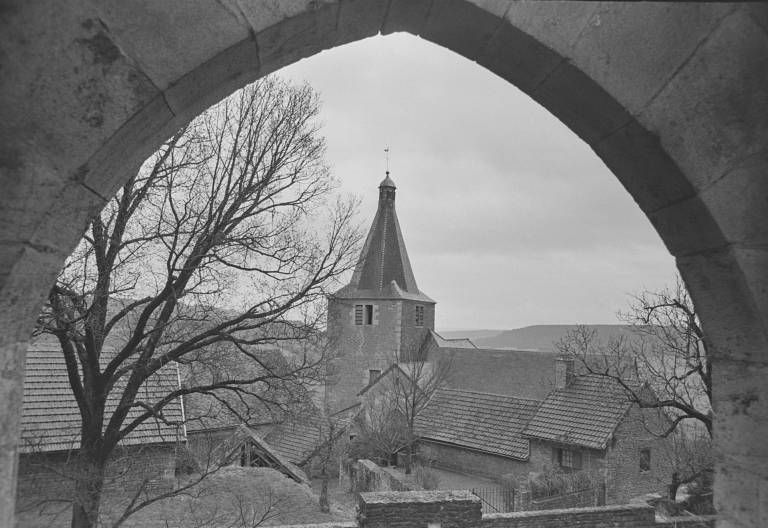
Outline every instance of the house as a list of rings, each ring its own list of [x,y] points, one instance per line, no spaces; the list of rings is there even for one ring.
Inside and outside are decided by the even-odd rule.
[[[377,404],[377,395],[394,378],[409,378],[406,365],[422,364],[434,371],[447,372],[438,389],[430,392],[430,403],[418,417],[416,425],[422,458],[438,466],[494,478],[528,479],[533,475],[552,470],[596,474],[606,487],[607,502],[625,502],[634,496],[663,489],[670,471],[662,462],[663,441],[650,434],[647,423],[665,418],[631,404],[621,386],[607,379],[575,373],[573,362],[551,350],[480,349],[469,339],[449,340],[434,331],[435,302],[417,287],[395,210],[395,186],[388,173],[379,186],[378,209],[350,283],[328,298],[328,336],[336,352],[336,376],[327,388],[330,401],[338,407],[361,401],[363,417],[371,414],[365,409]]]
[[[21,502],[37,500],[52,496],[61,499],[63,491],[71,488],[67,476],[72,470],[71,461],[79,446],[81,419],[77,403],[70,387],[63,355],[56,340],[46,335],[36,338],[27,350],[23,399],[18,480],[18,496]],[[122,488],[155,487],[166,488],[173,485],[177,450],[186,442],[183,406],[181,400],[175,400],[164,408],[165,421],[154,418],[147,419],[121,441],[107,468],[106,486],[118,486]],[[142,400],[151,404],[179,387],[179,377],[176,364],[172,363],[164,367],[154,375],[140,388]],[[110,415],[117,406],[120,386],[111,392],[104,414]],[[140,415],[139,409],[131,409],[126,420]],[[105,347],[105,357],[110,352]]]

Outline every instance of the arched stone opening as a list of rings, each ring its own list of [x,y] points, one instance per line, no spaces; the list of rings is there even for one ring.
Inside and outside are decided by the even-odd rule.
[[[768,11],[763,6],[564,3],[521,3],[502,1],[363,0],[306,2],[147,3],[140,9],[117,0],[95,7],[85,2],[12,4],[2,12],[2,151],[2,249],[0,253],[0,366],[0,398],[9,403],[0,418],[0,520],[10,519],[13,508],[11,472],[20,401],[23,353],[29,329],[49,283],[85,228],[88,217],[171,131],[216,101],[250,81],[322,50],[384,32],[408,31],[461,54],[521,88],[583,138],[608,165],[650,219],[676,260],[711,335],[715,357],[718,466],[716,499],[727,518],[721,525],[760,526],[768,514],[768,449],[762,439],[768,431],[768,264],[768,190],[766,148],[768,127]]]

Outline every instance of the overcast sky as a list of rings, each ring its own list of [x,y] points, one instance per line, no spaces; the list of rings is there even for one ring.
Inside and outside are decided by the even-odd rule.
[[[513,328],[535,324],[580,323],[616,323],[616,311],[625,307],[629,294],[674,282],[674,262],[641,210],[592,150],[563,124],[518,89],[479,66],[450,51],[410,35],[398,34],[368,39],[327,51],[281,70],[280,74],[296,81],[307,81],[320,92],[329,163],[345,191],[362,196],[361,219],[368,228],[375,212],[379,184],[384,176],[384,147],[391,147],[391,175],[397,186],[397,212],[419,288],[437,301],[437,329]]]

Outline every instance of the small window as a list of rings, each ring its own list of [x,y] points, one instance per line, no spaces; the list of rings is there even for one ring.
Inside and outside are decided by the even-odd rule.
[[[645,449],[640,449],[639,454],[639,466],[640,472],[645,472],[650,471],[651,467],[651,448],[643,448]]]
[[[370,384],[371,383],[378,378],[381,373],[381,370],[371,369],[369,371],[369,378],[368,383]]]
[[[356,304],[354,312],[354,324],[359,326],[360,325],[373,325],[373,305],[369,304]]]
[[[416,305],[415,310],[415,325],[418,327],[423,327],[424,325],[424,306],[422,305]]]
[[[582,464],[581,456],[580,452],[567,449],[557,449],[557,457],[558,463],[561,467],[569,469],[580,469]]]

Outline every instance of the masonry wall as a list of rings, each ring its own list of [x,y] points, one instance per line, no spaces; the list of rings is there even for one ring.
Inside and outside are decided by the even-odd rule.
[[[368,384],[370,369],[383,371],[398,358],[403,350],[417,350],[428,328],[434,327],[434,305],[422,304],[425,308],[424,327],[415,327],[415,306],[420,303],[396,300],[376,300],[328,298],[328,328],[329,342],[335,358],[331,363],[331,379],[327,390],[332,410],[356,402],[358,392]],[[374,308],[373,325],[354,325],[354,308],[355,304],[372,304]]]
[[[116,490],[137,490],[141,486],[150,491],[164,491],[174,486],[176,450],[173,444],[167,445],[126,447],[116,454],[109,463],[105,483],[105,491]],[[17,497],[17,509],[32,508],[41,501],[52,500],[69,500],[73,487],[72,475],[75,475],[77,470],[74,464],[74,454],[57,453],[22,454],[19,458],[19,467]]]
[[[494,455],[476,452],[458,447],[435,443],[422,439],[418,448],[418,454],[425,462],[439,468],[500,480],[503,476],[511,474],[518,475],[527,475],[531,466],[527,461],[520,461]]]
[[[479,498],[466,491],[415,491],[411,492],[386,492],[360,493],[358,497],[358,523],[360,528],[426,528],[431,524],[439,524],[440,528],[470,528],[478,525],[481,518],[481,504]]]
[[[406,361],[416,358],[425,339],[429,329],[434,329],[435,311],[435,304],[428,304],[411,301],[403,301],[402,306],[401,329],[400,328],[401,340],[400,346],[401,354],[401,360]],[[416,326],[416,306],[424,306],[424,318],[423,325],[419,327]]]
[[[667,459],[667,441],[656,436],[649,431],[661,431],[661,425],[654,421],[653,410],[642,411],[636,407],[631,409],[614,434],[616,441],[608,450],[605,460],[607,471],[607,503],[627,503],[631,498],[648,493],[657,492],[664,494],[671,479],[672,470]],[[651,448],[651,470],[643,472],[639,468],[640,451],[644,448]]]
[[[483,515],[481,520],[476,526],[480,528],[626,528],[651,528],[655,526],[655,514],[653,508],[647,505],[621,505],[584,508],[518,512]]]

